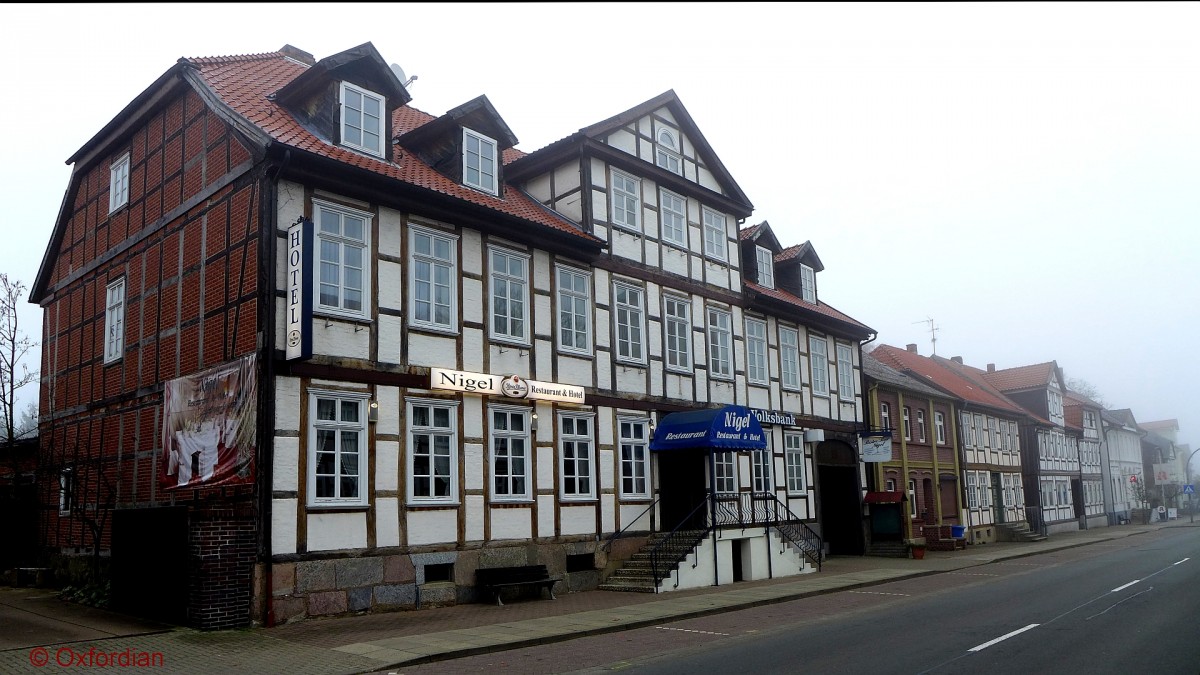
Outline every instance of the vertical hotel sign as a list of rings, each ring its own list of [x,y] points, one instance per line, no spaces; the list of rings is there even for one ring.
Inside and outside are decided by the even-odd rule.
[[[287,260],[285,358],[289,360],[309,358],[312,353],[312,303],[311,298],[313,285],[312,268],[308,261],[313,249],[313,222],[301,216],[287,230]]]

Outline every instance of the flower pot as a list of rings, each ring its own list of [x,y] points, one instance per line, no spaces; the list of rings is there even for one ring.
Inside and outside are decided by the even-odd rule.
[[[915,546],[911,550],[913,559],[919,560],[925,558],[925,547]]]

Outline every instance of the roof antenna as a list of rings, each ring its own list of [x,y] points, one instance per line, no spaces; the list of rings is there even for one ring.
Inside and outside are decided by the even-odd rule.
[[[913,323],[928,323],[931,336],[932,355],[936,356],[936,332],[941,329],[936,326],[934,321],[931,317],[925,320],[921,320]]]
[[[417,80],[418,76],[414,75],[411,77],[407,77],[403,69],[398,64],[392,63],[389,67],[406,89],[410,87],[411,83]]]

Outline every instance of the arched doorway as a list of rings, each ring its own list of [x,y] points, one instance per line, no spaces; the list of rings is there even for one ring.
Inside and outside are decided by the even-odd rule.
[[[827,544],[831,555],[862,555],[864,551],[863,522],[858,464],[855,449],[847,443],[833,439],[818,443],[815,454],[817,478],[818,511],[822,537]]]

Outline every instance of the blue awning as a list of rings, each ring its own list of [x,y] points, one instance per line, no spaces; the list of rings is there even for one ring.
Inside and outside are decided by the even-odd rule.
[[[766,448],[765,434],[755,416],[745,406],[726,406],[722,408],[673,413],[662,418],[656,428],[650,446],[652,451],[706,448],[725,450],[749,450]]]

